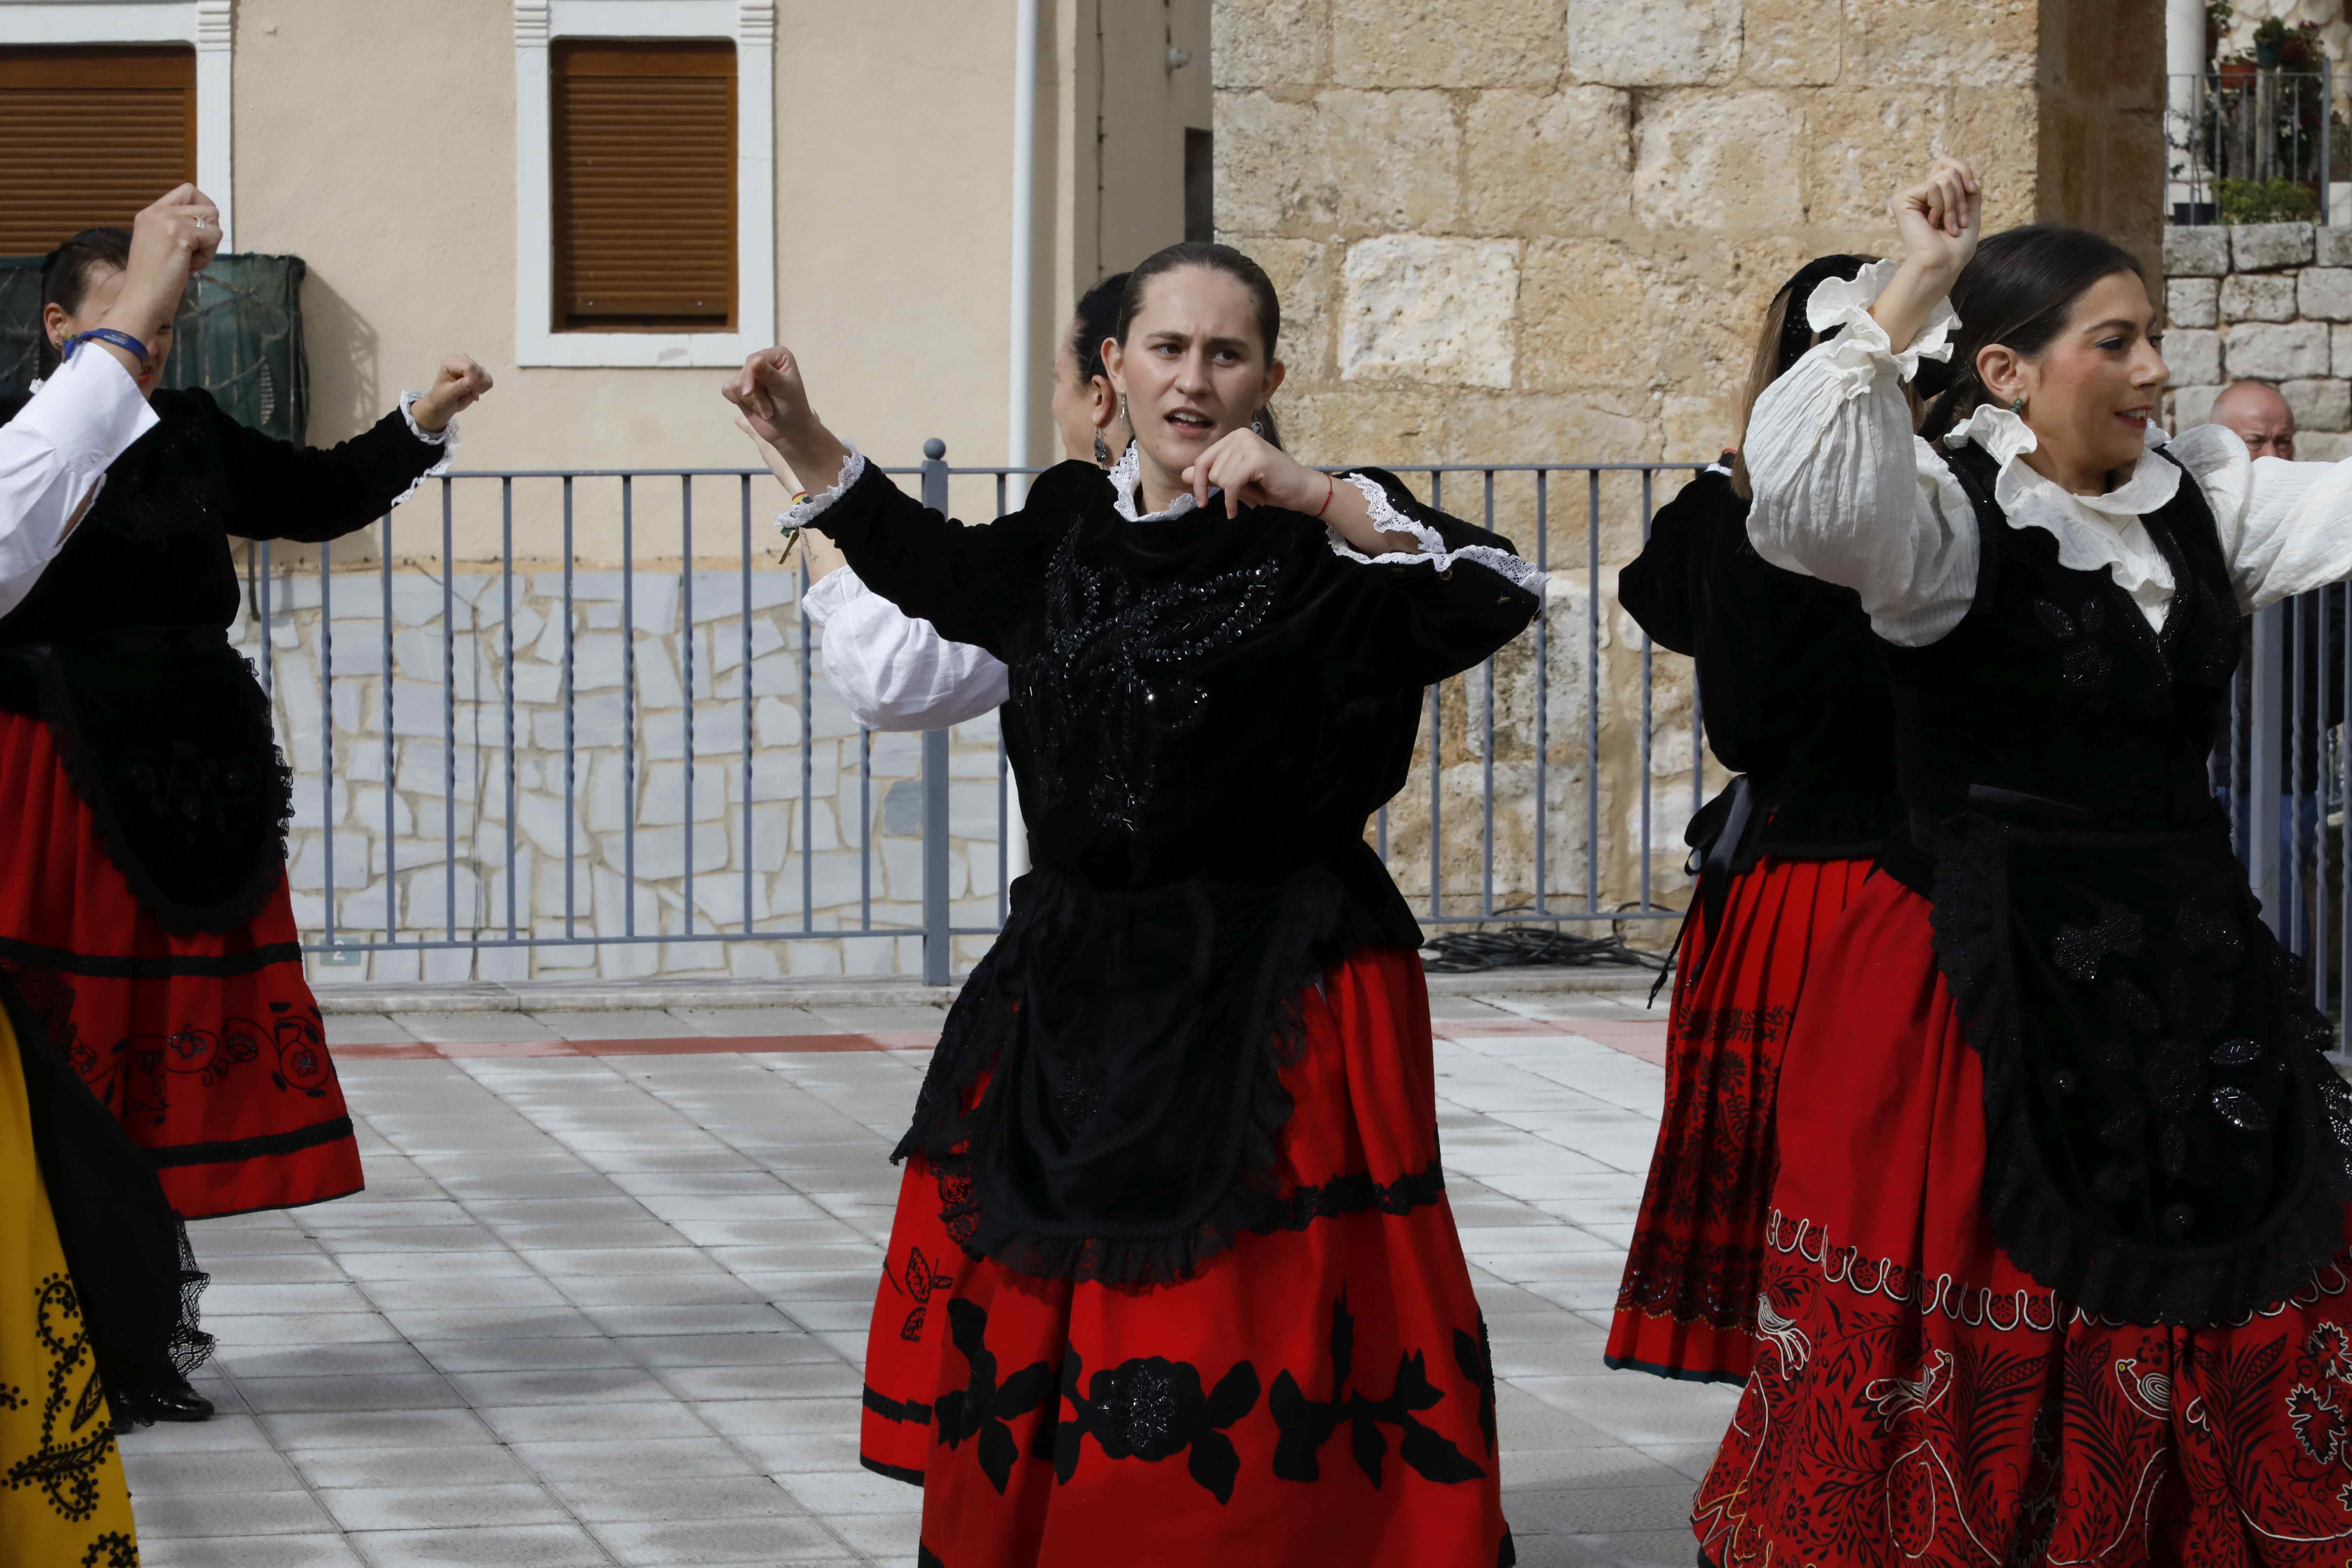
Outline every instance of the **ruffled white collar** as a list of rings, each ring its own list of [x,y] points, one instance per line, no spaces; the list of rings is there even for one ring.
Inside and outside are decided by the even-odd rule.
[[[1956,449],[1972,440],[2000,465],[1993,496],[2011,527],[2035,527],[2051,533],[2059,544],[2061,563],[2073,570],[2105,570],[2159,623],[2177,586],[2170,567],[2140,520],[2173,500],[2181,479],[2181,468],[2158,453],[2169,438],[2152,423],[2146,430],[2144,448],[2128,480],[2115,489],[2095,497],[2074,493],[2037,472],[2022,459],[2039,447],[2036,436],[2020,416],[2005,407],[1980,404],[1968,421],[1943,437],[1947,446]]]
[[[1181,517],[1198,508],[1195,497],[1189,491],[1179,495],[1173,503],[1164,510],[1139,516],[1139,445],[1131,438],[1119,460],[1108,473],[1114,489],[1116,508],[1122,518],[1131,522],[1167,521]],[[1211,495],[1221,493],[1213,487]]]

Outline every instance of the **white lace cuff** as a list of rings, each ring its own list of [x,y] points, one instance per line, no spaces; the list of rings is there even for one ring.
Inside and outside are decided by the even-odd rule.
[[[1430,564],[1434,572],[1445,572],[1457,561],[1470,561],[1485,567],[1539,598],[1543,594],[1545,576],[1535,565],[1506,550],[1486,545],[1474,545],[1449,551],[1439,531],[1402,513],[1392,504],[1384,488],[1369,477],[1353,473],[1337,475],[1364,497],[1375,526],[1380,531],[1408,533],[1423,546],[1419,552],[1391,552],[1371,557],[1353,548],[1338,531],[1327,525],[1328,542],[1333,553],[1368,564]]]
[[[1861,395],[1883,369],[1891,365],[1906,383],[1915,378],[1921,360],[1948,361],[1953,352],[1950,338],[1960,323],[1948,299],[1937,301],[1925,324],[1906,349],[1894,350],[1883,326],[1869,313],[1872,306],[1900,268],[1900,261],[1889,258],[1865,266],[1853,279],[1831,278],[1816,287],[1806,303],[1807,321],[1817,335],[1839,330],[1837,337],[1813,350],[1833,372],[1848,396]]]
[[[457,427],[454,418],[439,431],[426,431],[414,419],[413,405],[425,395],[420,391],[412,390],[404,393],[399,402],[399,410],[409,431],[418,441],[443,448],[441,458],[421,473],[391,503],[395,507],[405,501],[426,479],[446,477],[451,470],[452,463],[459,446]]]
[[[781,531],[793,531],[808,525],[819,515],[841,498],[864,474],[867,462],[854,446],[849,447],[833,486],[797,502],[778,517],[777,525]]]

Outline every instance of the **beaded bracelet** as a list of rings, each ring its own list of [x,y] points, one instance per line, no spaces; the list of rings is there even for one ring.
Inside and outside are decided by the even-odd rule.
[[[123,351],[143,363],[149,355],[147,346],[129,333],[114,329],[100,327],[68,337],[61,345],[60,363],[71,359],[74,353],[84,342],[96,341],[110,344]]]

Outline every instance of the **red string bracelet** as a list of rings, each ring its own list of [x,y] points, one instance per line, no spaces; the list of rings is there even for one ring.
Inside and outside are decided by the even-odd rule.
[[[1325,502],[1319,507],[1315,518],[1321,521],[1336,493],[1336,478],[1327,472],[1327,495]]]

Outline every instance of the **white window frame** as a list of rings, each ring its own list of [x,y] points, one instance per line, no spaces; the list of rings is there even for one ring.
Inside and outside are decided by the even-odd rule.
[[[523,366],[677,367],[738,365],[750,353],[773,342],[776,297],[773,175],[773,0],[514,0],[517,103],[517,363]],[[728,331],[591,331],[554,330],[550,45],[559,37],[731,38],[736,47],[737,163],[736,330]]]
[[[0,0],[0,45],[126,45],[188,42],[195,49],[197,184],[219,206],[225,250],[234,248],[232,78],[233,0]]]

